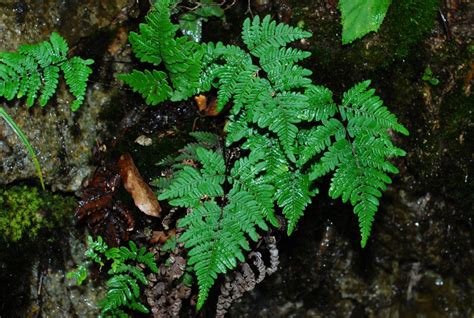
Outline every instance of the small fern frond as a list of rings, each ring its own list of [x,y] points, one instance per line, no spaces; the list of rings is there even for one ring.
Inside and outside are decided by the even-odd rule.
[[[142,61],[158,66],[163,63],[168,74],[157,70],[140,72],[135,70],[129,75],[122,74],[118,77],[131,86],[136,91],[145,91],[142,93],[148,104],[155,105],[167,99],[174,101],[184,100],[195,94],[200,85],[201,67],[201,61],[205,50],[198,44],[190,40],[185,36],[174,38],[179,27],[170,21],[170,0],[155,1],[154,6],[145,18],[146,22],[139,25],[140,33],[131,32],[129,38],[135,55]],[[172,89],[168,83],[171,83]]]
[[[226,63],[212,69],[212,73],[208,71],[206,80],[211,82],[218,81],[218,87],[217,104],[216,109],[219,111],[223,109],[226,104],[230,101],[235,92],[236,87],[240,86],[250,80],[254,76],[256,69],[252,62],[250,55],[238,47],[228,45],[230,46],[222,46],[216,53],[215,60],[222,59]]]
[[[167,76],[164,72],[153,70],[151,73],[148,69],[143,72],[134,70],[128,74],[118,74],[117,78],[121,80],[130,86],[134,92],[137,92],[141,94],[148,105],[156,105],[170,98],[172,94],[172,90],[168,83]]]
[[[305,87],[311,84],[311,80],[309,77],[313,72],[299,65],[290,65],[284,65],[278,66],[268,71],[268,77],[273,84],[274,89],[277,91],[283,92],[291,89]]]
[[[100,304],[102,310],[102,314],[106,314],[112,312],[120,307],[126,306],[131,303],[136,301],[140,295],[140,288],[136,281],[127,275],[116,275],[107,281],[108,290],[106,296],[106,297]],[[146,313],[149,312],[147,308]]]
[[[319,162],[316,163],[311,166],[309,176],[310,180],[315,180],[327,174],[335,169],[340,163],[350,159],[352,156],[352,148],[350,143],[345,139],[343,139],[338,141],[331,145],[321,158]]]
[[[297,172],[287,172],[284,176],[276,181],[277,190],[275,196],[278,206],[282,208],[282,212],[288,221],[288,227],[287,232],[289,236],[294,230],[298,221],[303,214],[306,207],[311,201],[311,195],[316,194],[310,191],[310,181],[307,175]]]
[[[265,152],[266,168],[266,177],[270,179],[272,184],[275,184],[276,180],[288,172],[289,168],[289,163],[286,157],[284,152],[281,148],[279,142],[275,139],[267,136],[255,134],[255,135],[250,136],[247,140],[242,146],[243,149],[248,149],[254,152]]]
[[[386,159],[397,156],[404,156],[405,152],[392,144],[388,130],[392,129],[404,134],[408,134],[407,130],[398,122],[396,116],[389,112],[380,99],[374,95],[374,90],[369,88],[370,81],[366,81],[356,85],[344,94],[344,98],[339,110],[342,118],[346,123],[346,127],[336,119],[323,120],[323,125],[309,130],[300,132],[299,139],[301,147],[299,164],[303,164],[322,151],[326,150],[322,157],[310,169],[310,179],[314,180],[334,170],[329,193],[332,198],[341,197],[343,202],[350,200],[359,219],[362,248],[366,245],[371,230],[373,219],[378,207],[382,191],[386,190],[386,185],[391,183],[391,179],[387,173],[398,173],[398,169]]]
[[[274,210],[274,187],[264,175],[267,165],[266,161],[262,160],[265,158],[265,152],[252,152],[248,157],[242,158],[235,162],[233,168],[231,169],[229,181],[233,186],[229,194],[230,205],[234,205],[238,208],[239,201],[243,203],[244,207],[239,212],[249,211],[247,218],[252,218],[249,221],[243,222],[252,226],[252,229],[255,223],[263,230],[268,230],[268,227],[263,220],[265,219],[275,226],[279,224],[276,218]],[[252,239],[256,240],[256,234],[253,230],[252,235],[248,234]]]
[[[309,57],[311,54],[310,52],[297,49],[293,48],[281,47],[279,48],[273,47],[267,50],[265,55],[261,56],[259,60],[261,66],[264,71],[268,73],[274,69],[281,66],[288,65],[292,65]]]
[[[127,264],[122,263],[118,263],[116,266],[112,265],[110,271],[109,269],[108,274],[113,275],[122,274],[126,274],[130,275],[134,279],[140,282],[144,285],[146,285],[148,281],[145,275],[142,270],[134,266]]]
[[[337,111],[337,107],[333,100],[333,96],[332,92],[328,89],[322,86],[309,85],[306,89],[304,94],[308,99],[308,108],[301,111],[301,118],[306,121],[318,121],[327,120],[335,115]]]
[[[239,115],[231,115],[225,127],[225,132],[227,133],[226,138],[226,145],[229,146],[237,142],[246,137],[248,137],[252,134],[252,130],[249,126],[248,120],[246,119],[247,115],[244,113]]]
[[[93,64],[93,60],[89,59],[88,60],[84,60],[78,57],[74,57],[69,60],[65,61],[61,66],[66,82],[69,87],[71,94],[76,98],[71,105],[71,109],[75,111],[82,105],[85,96],[87,83],[88,78],[92,71],[89,65]]]
[[[307,38],[311,36],[311,33],[302,30],[298,28],[290,27],[289,25],[281,23],[277,24],[268,14],[262,21],[259,16],[255,16],[252,21],[248,18],[244,21],[242,35],[243,40],[251,54],[257,57],[261,57],[266,54],[269,49],[282,47],[291,42],[301,39]]]
[[[185,166],[176,176],[173,180],[169,188],[159,195],[159,200],[172,199],[168,202],[172,205],[186,207],[194,207],[200,204],[201,200],[210,197],[215,197],[222,196],[224,192],[222,185],[225,179],[224,175],[225,167],[224,161],[222,157],[219,159],[217,154],[203,148],[200,148],[198,155],[199,159],[205,168],[203,172],[189,166]]]
[[[225,175],[225,168],[226,170],[224,159],[221,153],[211,150],[206,149],[199,146],[196,151],[197,157],[199,161],[203,167],[202,172],[204,177],[212,177],[216,175],[221,176]]]
[[[254,120],[257,120],[257,123],[260,128],[267,128],[278,136],[280,142],[286,154],[291,161],[295,163],[296,159],[294,153],[294,142],[298,133],[298,129],[296,125],[300,120],[293,116],[292,110],[284,107],[284,104],[280,105],[278,104],[276,99],[269,99],[266,103],[265,108],[261,108],[258,113],[254,113]]]
[[[299,167],[303,165],[311,159],[317,154],[323,151],[333,143],[332,137],[335,137],[336,141],[346,138],[346,130],[342,123],[336,119],[332,118],[328,120],[323,120],[322,125],[316,126],[307,130],[301,130],[298,135],[298,140],[300,145],[300,149],[298,163]]]
[[[240,229],[239,222],[232,213],[232,209],[228,208],[222,213],[221,209],[215,201],[206,201],[201,205],[193,209],[192,212],[179,221],[179,226],[188,228],[179,239],[185,243],[185,247],[189,249],[189,265],[194,265],[194,270],[197,277],[199,288],[199,293],[197,305],[198,310],[202,307],[218,274],[224,273],[229,269],[234,269],[237,265],[237,261],[244,261],[245,259],[241,249],[248,250],[249,248],[248,243]]]
[[[55,92],[58,84],[59,74],[60,69],[56,66],[52,65],[54,66],[49,66],[44,69],[43,78],[43,89],[42,94],[39,101],[41,107],[44,107]]]
[[[165,41],[174,37],[178,28],[178,26],[171,23],[170,18],[169,0],[163,0],[161,1],[156,1],[153,8],[145,17],[146,23],[141,23],[139,26],[140,33],[132,32],[130,33],[129,38],[134,54],[143,62],[151,63],[157,66],[162,63],[162,53],[166,44]]]
[[[352,136],[356,135],[360,130],[369,130],[380,135],[383,135],[387,129],[392,129],[405,135],[409,134],[407,129],[403,125],[399,124],[395,115],[388,111],[388,110],[378,96],[374,96],[375,90],[373,89],[368,89],[371,82],[368,80],[355,85],[354,87],[344,94],[343,102],[340,108],[341,116],[349,121],[348,130],[349,134]]]

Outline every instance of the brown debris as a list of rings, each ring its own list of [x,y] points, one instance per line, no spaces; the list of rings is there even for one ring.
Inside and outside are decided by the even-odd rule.
[[[276,245],[276,239],[274,236],[270,236],[265,239],[267,248],[269,250],[270,256],[270,266],[267,270],[267,275],[271,275],[278,270],[279,263],[279,252]]]
[[[162,231],[153,231],[151,239],[149,240],[151,244],[155,244],[158,243],[162,244],[166,242],[169,238],[175,236],[176,234],[176,230],[174,229],[172,229],[168,232]]]
[[[168,265],[163,264],[161,265],[157,274],[150,274],[148,278],[149,282],[149,286],[145,290],[147,301],[150,306],[153,317],[160,318],[179,317],[183,302],[183,300],[189,299],[191,295],[191,288],[178,281],[183,276],[186,266],[186,261],[182,256],[171,254],[167,262]]]
[[[130,193],[136,206],[144,213],[150,216],[156,217],[160,217],[161,208],[155,195],[147,183],[145,183],[133,161],[132,157],[127,153],[121,156],[118,163],[120,170],[120,174],[123,180],[125,189]]]
[[[204,95],[200,94],[202,95],[195,96],[195,101],[201,114],[205,115],[206,116],[213,117],[219,115],[220,112],[217,109],[217,99],[215,98],[209,98],[209,99]]]
[[[109,246],[119,246],[121,242],[129,240],[129,234],[135,227],[135,221],[133,213],[120,201],[113,198],[121,183],[120,175],[106,168],[100,168],[95,173],[92,180],[85,187],[83,191],[77,208],[75,214],[79,222],[86,222],[90,230],[96,235],[102,235]]]
[[[240,267],[240,271],[235,271],[226,275],[225,282],[221,287],[221,293],[218,298],[216,313],[216,318],[223,318],[232,304],[243,296],[244,292],[248,292],[254,289],[257,284],[264,280],[267,274],[270,275],[274,273],[277,269],[279,264],[278,251],[276,247],[276,241],[275,237],[271,236],[265,239],[266,245],[270,255],[270,267],[266,268],[260,252],[251,252],[249,255],[249,259],[254,259],[253,265],[255,266],[255,270],[252,269],[248,263],[243,263]],[[259,275],[256,277],[256,272]]]

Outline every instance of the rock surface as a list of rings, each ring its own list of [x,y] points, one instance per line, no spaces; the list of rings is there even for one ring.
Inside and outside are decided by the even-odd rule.
[[[61,82],[59,92],[43,110],[38,105],[28,110],[23,100],[6,103],[0,99],[1,104],[24,131],[35,149],[42,167],[46,182],[53,190],[72,191],[78,190],[84,178],[91,174],[92,168],[89,163],[93,147],[99,139],[104,127],[104,121],[99,118],[100,112],[109,105],[116,94],[110,87],[90,82],[85,103],[78,112],[72,113],[69,107],[71,97]],[[107,47],[112,41],[117,28],[116,23],[122,21],[133,8],[135,2],[130,0],[116,0],[112,1],[4,1],[0,4],[0,51],[9,51],[16,50],[20,44],[36,43],[47,39],[52,31],[56,31],[63,35],[69,43],[71,53],[86,58],[94,58],[96,71],[91,77],[97,80],[101,78],[97,72],[102,62],[96,58],[118,53]],[[36,172],[26,150],[6,124],[2,122],[0,126],[0,184],[7,184],[19,180],[36,178]]]

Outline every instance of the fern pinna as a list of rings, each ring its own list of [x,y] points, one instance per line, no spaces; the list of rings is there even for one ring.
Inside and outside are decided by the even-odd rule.
[[[194,266],[199,286],[198,309],[202,307],[218,275],[236,267],[238,261],[244,261],[244,252],[249,249],[248,237],[254,241],[259,239],[259,231],[268,231],[268,225],[279,226],[275,212],[280,210],[288,222],[287,234],[293,233],[306,207],[317,193],[316,182],[325,175],[332,175],[329,196],[351,202],[359,221],[362,247],[366,245],[382,191],[391,181],[388,173],[399,172],[387,159],[405,155],[404,151],[394,146],[389,135],[390,130],[407,135],[407,131],[387,109],[369,86],[369,81],[361,82],[344,94],[342,102],[337,106],[329,89],[314,85],[309,76],[313,73],[297,63],[310,56],[309,52],[286,46],[291,43],[312,36],[309,32],[272,21],[270,17],[245,19],[242,34],[245,49],[220,43],[192,44],[187,59],[177,55],[180,72],[173,72],[171,58],[164,52],[188,45],[183,37],[173,40],[177,27],[170,24],[168,1],[161,1],[148,16],[146,24],[140,26],[140,34],[131,34],[130,39],[136,54],[142,61],[157,65],[163,62],[170,75],[160,71],[136,71],[120,77],[145,97],[150,105],[166,99],[176,100],[212,90],[217,91],[217,110],[221,110],[227,105],[231,105],[226,131],[225,146],[240,145],[246,155],[234,162],[226,162],[223,147],[209,146],[202,138],[216,140],[207,135],[196,135],[198,142],[189,145],[178,158],[167,162],[173,164],[174,175],[171,180],[162,179],[155,184],[161,188],[159,200],[168,200],[171,205],[187,208],[188,213],[177,224],[185,229],[180,239],[189,250],[189,264]],[[175,94],[179,87],[170,88],[168,76],[174,86],[173,76],[181,82],[190,74],[189,82],[184,86],[186,93]],[[195,76],[199,70],[199,81]]]
[[[71,109],[75,111],[80,107],[84,100],[87,80],[92,71],[89,66],[94,62],[90,59],[85,60],[79,57],[73,57],[68,59],[67,55],[68,51],[68,46],[65,40],[58,34],[54,32],[50,35],[50,40],[36,44],[20,46],[17,52],[0,52],[0,96],[10,100],[18,98],[26,97],[26,103],[29,107],[33,106],[40,93],[39,103],[43,108],[55,92],[57,88],[60,70],[64,75],[65,81],[69,88],[70,92],[74,95],[75,99],[71,105]]]

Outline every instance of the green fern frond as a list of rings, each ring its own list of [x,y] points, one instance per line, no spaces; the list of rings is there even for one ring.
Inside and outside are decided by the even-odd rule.
[[[84,60],[78,57],[73,57],[60,66],[62,70],[63,70],[66,82],[71,92],[76,98],[71,105],[71,110],[76,111],[82,104],[85,96],[86,90],[86,83],[88,78],[92,71],[88,65],[92,65],[93,61],[89,59],[88,60]]]
[[[246,137],[248,137],[252,134],[252,130],[249,126],[246,113],[239,115],[231,115],[227,123],[225,128],[226,136],[226,145],[229,146],[237,142]]]
[[[156,66],[164,64],[167,73],[157,70],[141,72],[135,70],[129,75],[122,74],[117,77],[122,80],[144,96],[148,104],[155,105],[167,99],[174,101],[184,100],[195,94],[200,85],[201,67],[201,62],[204,52],[203,48],[198,44],[190,40],[185,36],[174,38],[179,26],[170,22],[170,0],[156,1],[154,6],[145,18],[146,22],[139,25],[139,33],[131,32],[129,38],[134,54],[143,62],[150,63]]]
[[[340,108],[341,116],[349,121],[348,130],[352,137],[361,129],[370,130],[380,135],[384,134],[386,129],[392,129],[405,135],[409,134],[407,129],[403,125],[399,124],[395,115],[388,111],[388,110],[378,96],[374,96],[375,90],[373,89],[368,89],[371,82],[368,80],[355,85],[354,87],[344,94],[343,102]]]
[[[139,298],[140,294],[140,288],[136,281],[132,279],[127,275],[116,275],[107,281],[107,285],[108,289],[106,297],[100,304],[102,310],[102,314],[106,314],[112,312],[120,307],[122,307]],[[148,308],[145,313],[149,313]]]
[[[274,212],[274,189],[265,176],[266,164],[264,160],[265,152],[253,153],[248,157],[241,158],[236,161],[227,178],[232,188],[225,194],[222,185],[225,179],[221,179],[215,184],[219,187],[219,191],[195,194],[190,192],[214,186],[212,178],[224,176],[225,172],[225,163],[222,153],[202,148],[197,149],[198,159],[203,168],[198,169],[185,167],[176,175],[171,187],[159,197],[173,197],[170,203],[188,207],[189,198],[192,197],[193,203],[189,213],[179,221],[178,226],[186,229],[180,239],[189,250],[189,264],[194,266],[200,290],[197,308],[201,307],[208,295],[209,291],[218,275],[236,267],[238,261],[244,260],[243,251],[250,249],[246,237],[247,236],[256,242],[259,238],[257,227],[265,231],[269,230],[265,220],[273,224],[278,224]],[[191,169],[195,174],[191,183],[196,183],[188,188],[190,183],[183,178],[182,174]],[[222,207],[217,204],[216,199],[223,202]],[[205,196],[206,200],[201,199]]]
[[[278,104],[276,99],[270,99],[266,101],[265,108],[262,108],[259,112],[254,114],[254,118],[260,128],[267,128],[278,136],[281,145],[289,159],[293,162],[296,161],[294,153],[294,142],[298,133],[298,129],[296,125],[300,120],[293,116],[292,109],[285,108],[283,104]]]
[[[252,55],[259,57],[265,55],[270,48],[277,48],[285,46],[287,44],[297,40],[307,38],[311,36],[311,32],[304,31],[298,28],[291,27],[286,24],[281,23],[277,24],[268,14],[262,21],[258,15],[252,21],[248,18],[244,21],[242,35],[243,40]]]
[[[373,219],[379,204],[379,199],[391,180],[387,173],[398,173],[398,169],[386,159],[405,155],[405,152],[392,144],[388,130],[392,129],[404,134],[408,134],[406,128],[399,124],[395,115],[389,112],[380,99],[374,95],[374,89],[369,89],[370,81],[366,81],[356,85],[345,94],[339,110],[345,125],[335,119],[323,120],[323,125],[306,131],[301,131],[299,135],[299,141],[301,145],[299,164],[304,164],[322,151],[326,150],[322,156],[310,169],[310,179],[314,180],[334,170],[329,193],[332,198],[342,197],[343,202],[350,201],[354,208],[354,212],[358,215],[361,234],[361,246],[365,246],[371,230]]]
[[[141,94],[148,105],[156,105],[170,98],[173,92],[167,81],[167,76],[164,72],[153,70],[151,73],[148,69],[143,72],[134,70],[128,74],[118,74],[117,78],[121,80],[130,86],[132,90]]]
[[[128,317],[123,310],[124,307],[144,313],[149,313],[149,309],[140,302],[140,285],[147,285],[148,281],[144,272],[145,267],[156,273],[158,269],[154,261],[154,255],[148,252],[145,247],[138,248],[134,241],[129,241],[129,247],[122,246],[120,247],[109,248],[100,236],[95,240],[89,235],[87,241],[89,246],[85,256],[104,267],[103,256],[112,261],[112,263],[108,272],[109,278],[106,284],[108,289],[105,298],[99,304],[101,311],[100,317]],[[86,263],[80,266],[77,271],[68,273],[68,278],[75,278],[79,285],[87,276]],[[144,264],[145,266],[137,264]]]
[[[280,66],[287,65],[292,65],[309,57],[311,54],[310,52],[297,49],[293,48],[281,47],[279,48],[275,47],[271,47],[265,54],[260,57],[259,61],[262,68],[267,73]]]
[[[299,130],[298,139],[300,146],[299,158],[297,162],[299,166],[302,166],[317,154],[322,152],[333,143],[332,137],[335,137],[336,141],[346,138],[346,130],[342,123],[336,119],[332,118],[328,120],[323,120],[322,125],[316,126],[307,130]]]
[[[334,170],[339,164],[348,160],[352,157],[352,148],[350,143],[346,139],[342,139],[332,144],[325,153],[324,153],[319,162],[316,163],[311,166],[309,176],[310,180],[315,180],[321,177]]]
[[[53,95],[57,88],[60,68],[63,71],[65,80],[76,100],[72,103],[71,108],[74,111],[78,109],[83,102],[88,78],[92,71],[89,66],[94,62],[91,60],[84,60],[78,57],[67,59],[68,46],[65,40],[58,34],[53,32],[50,37],[50,41],[45,41],[37,44],[23,45],[18,48],[18,52],[0,52],[0,96],[10,100],[14,98],[21,98],[26,96],[26,103],[29,107],[33,106],[40,93],[40,104],[43,108]]]
[[[165,41],[174,37],[179,27],[171,23],[170,19],[169,0],[164,0],[160,1],[156,1],[154,7],[145,18],[146,23],[141,23],[139,26],[140,33],[132,32],[130,33],[129,38],[134,54],[143,62],[151,63],[157,66],[162,63],[162,51],[164,51]]]
[[[303,214],[306,207],[311,201],[311,196],[316,193],[310,191],[310,181],[307,175],[296,172],[287,172],[284,176],[276,181],[277,189],[275,197],[279,207],[283,209],[282,211],[288,221],[287,232],[289,236],[294,230],[298,221]]]
[[[43,89],[42,94],[39,101],[41,107],[44,107],[52,96],[53,96],[56,90],[58,83],[59,77],[59,73],[60,69],[56,66],[52,65],[53,66],[49,66],[44,69],[43,78]]]
[[[292,89],[297,88],[305,87],[311,84],[311,80],[309,77],[312,73],[311,71],[298,65],[283,65],[273,68],[268,71],[268,77],[271,81],[275,90],[282,92]]]
[[[222,208],[217,205],[216,201],[207,201],[196,208],[179,222],[179,226],[187,228],[186,232],[180,237],[180,241],[185,242],[185,247],[189,249],[189,265],[194,265],[194,270],[197,277],[199,288],[199,292],[198,301],[196,306],[198,310],[202,307],[218,274],[224,273],[229,269],[234,269],[237,265],[237,261],[244,261],[245,258],[241,250],[249,250],[248,242],[240,229],[239,222],[233,213],[234,209],[228,208],[222,212]]]
[[[108,274],[112,275],[121,274],[126,274],[130,275],[134,279],[140,282],[144,285],[146,285],[148,281],[145,275],[142,270],[134,266],[127,264],[122,263],[118,263],[116,266],[112,265],[110,271],[109,269]]]
[[[253,152],[265,152],[266,170],[266,177],[270,179],[272,184],[275,184],[276,182],[281,176],[286,174],[289,170],[290,163],[288,161],[277,139],[272,138],[265,135],[254,134],[254,135],[248,137],[247,141],[242,145],[242,148],[251,150]]]
[[[337,107],[333,100],[333,96],[332,92],[328,89],[322,86],[309,85],[306,89],[304,94],[308,99],[308,108],[301,111],[301,118],[305,121],[318,121],[327,120],[335,115],[337,111]]]
[[[170,199],[169,203],[176,206],[193,207],[199,205],[202,200],[208,197],[213,197],[222,196],[224,192],[222,185],[225,178],[224,176],[225,166],[223,158],[218,158],[218,154],[200,147],[198,154],[198,158],[205,168],[203,172],[189,166],[185,166],[176,176],[169,188],[159,195],[160,200]]]
[[[264,159],[266,153],[262,151],[260,152],[252,152],[248,157],[242,158],[235,162],[230,174],[229,183],[233,185],[229,195],[230,206],[234,204],[238,208],[239,201],[245,204],[239,213],[248,210],[247,217],[252,219],[244,223],[243,218],[241,223],[251,224],[252,228],[255,223],[263,230],[269,230],[264,220],[265,219],[275,226],[279,224],[275,216],[273,195],[275,191],[273,186],[263,174],[267,168],[267,163]],[[253,235],[249,234],[252,239],[257,240],[256,232],[250,231]]]
[[[255,74],[258,69],[253,65],[250,55],[243,50],[236,46],[224,46],[218,44],[212,51],[212,55],[208,58],[212,59],[212,63],[216,63],[221,60],[225,62],[224,64],[219,64],[210,68],[205,72],[202,81],[209,84],[202,86],[210,88],[210,84],[215,83],[218,87],[217,104],[216,109],[219,111],[223,109],[225,105],[229,102],[235,93],[236,88],[250,80]]]

